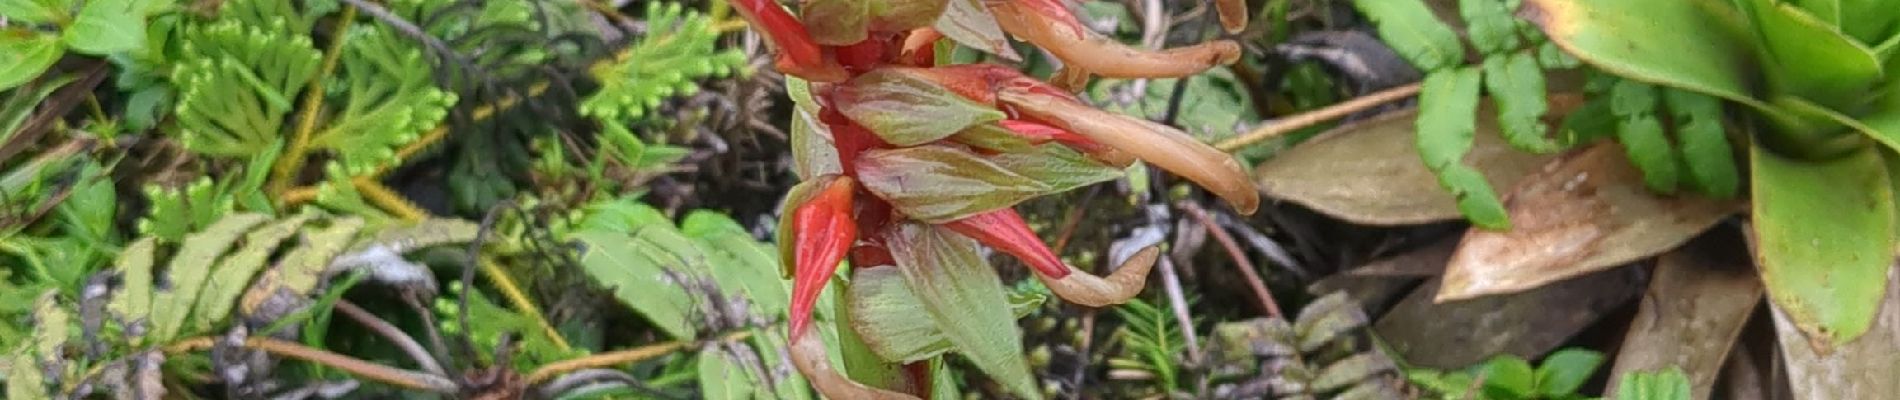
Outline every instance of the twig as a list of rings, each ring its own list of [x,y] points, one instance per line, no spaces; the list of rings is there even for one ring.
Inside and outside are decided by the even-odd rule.
[[[527,384],[535,384],[569,372],[610,366],[641,361],[669,354],[697,344],[690,341],[672,341],[643,346],[636,348],[597,354],[566,360],[545,365],[528,374],[525,380]],[[749,331],[739,331],[720,337],[720,341],[732,341],[745,340],[753,334]]]
[[[1198,365],[1202,359],[1202,355],[1197,334],[1190,316],[1182,286],[1171,257],[1159,257],[1158,266],[1162,273],[1165,293],[1169,300],[1171,310],[1181,327],[1185,338],[1190,362]]]
[[[291,187],[297,171],[302,168],[308,154],[318,115],[321,111],[325,92],[323,83],[334,71],[350,35],[339,33],[326,51],[319,71],[310,81],[306,89],[303,107],[300,111],[298,124],[287,149],[275,166],[269,188],[271,193],[281,195]],[[346,4],[338,20],[337,32],[347,32],[358,12],[357,6]]]
[[[1355,98],[1338,104],[1284,118],[1256,129],[1244,135],[1219,143],[1215,147],[1223,151],[1232,152],[1261,141],[1303,129],[1374,107],[1411,97],[1419,92],[1420,82],[1397,87]]]
[[[1185,211],[1202,225],[1223,247],[1247,281],[1256,298],[1269,317],[1280,318],[1284,315],[1269,290],[1244,251],[1240,247],[1238,243],[1201,207],[1189,201],[1178,202],[1178,207]]]
[[[335,309],[380,335],[390,340],[416,361],[421,368],[433,374],[447,376],[446,371],[440,366],[432,355],[427,351],[412,337],[404,333],[394,325],[346,300],[339,300],[334,305]]]
[[[264,337],[252,337],[245,340],[242,346],[276,355],[317,363],[365,378],[404,388],[439,393],[455,393],[458,389],[457,385],[447,377],[385,366],[344,355],[291,342]],[[210,337],[197,337],[180,341],[166,347],[163,351],[169,355],[196,351],[213,347],[216,341]]]

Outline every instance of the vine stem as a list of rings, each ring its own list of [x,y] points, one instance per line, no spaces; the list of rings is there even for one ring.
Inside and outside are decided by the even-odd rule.
[[[669,341],[635,348],[591,355],[557,362],[545,365],[528,374],[525,379],[527,384],[532,385],[569,372],[587,369],[608,367],[621,364],[641,361],[673,353],[696,344],[692,341]],[[744,340],[752,336],[751,331],[739,331],[725,335],[717,340],[728,342]]]
[[[322,79],[332,75],[340,58],[342,50],[349,37],[347,33],[357,15],[357,7],[346,4],[338,21],[335,37],[326,52],[318,73],[314,75],[307,87],[297,127],[290,144],[283,156],[274,167],[270,187],[271,193],[281,195],[293,185],[292,180],[308,156],[311,138],[315,129],[318,116],[322,109],[324,88]]]
[[[244,347],[262,351],[279,356],[298,359],[331,367],[362,377],[392,385],[415,390],[423,390],[438,393],[456,393],[458,386],[446,377],[385,366],[344,355],[291,342],[262,337],[250,337],[243,342]],[[207,349],[216,345],[213,337],[197,337],[179,341],[163,348],[166,354],[177,354]]]
[[[1374,107],[1411,97],[1417,94],[1422,86],[1419,82],[1362,96],[1337,104],[1284,118],[1271,124],[1260,127],[1241,136],[1219,143],[1214,147],[1225,152],[1233,152],[1258,142],[1300,130]]]

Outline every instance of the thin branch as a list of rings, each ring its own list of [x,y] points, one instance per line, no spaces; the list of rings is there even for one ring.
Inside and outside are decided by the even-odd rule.
[[[1323,108],[1287,117],[1261,127],[1241,136],[1219,143],[1215,147],[1221,151],[1232,152],[1261,141],[1280,136],[1388,103],[1408,98],[1417,94],[1422,86],[1419,82],[1377,92]]]
[[[442,376],[390,367],[344,355],[291,342],[264,337],[250,337],[243,342],[244,347],[263,351],[274,355],[316,363],[368,379],[409,389],[441,393],[455,393],[459,387],[451,380]],[[212,337],[197,337],[180,341],[164,348],[166,354],[176,354],[196,351],[213,347],[215,342]]]
[[[597,354],[566,360],[545,365],[527,375],[525,382],[529,384],[535,384],[566,373],[587,369],[599,368],[642,361],[673,353],[695,345],[693,341],[673,341],[643,346],[636,348]],[[724,336],[717,340],[726,341],[745,340],[753,334],[749,331],[738,331]]]
[[[1247,281],[1262,308],[1269,317],[1278,318],[1284,317],[1282,311],[1244,251],[1240,247],[1236,240],[1217,223],[1205,210],[1195,203],[1187,201],[1178,202],[1178,207],[1184,210],[1204,227],[1223,247]]]
[[[418,363],[421,368],[433,374],[446,376],[447,372],[439,365],[435,358],[414,339],[389,322],[361,308],[346,300],[340,300],[334,304],[335,309],[347,316],[394,343]]]
[[[296,174],[304,165],[315,128],[318,115],[322,110],[325,78],[332,76],[350,35],[338,33],[326,51],[319,71],[307,85],[302,108],[299,113],[299,121],[288,147],[279,161],[275,166],[269,188],[271,193],[281,195],[293,185]],[[358,7],[351,5],[344,8],[338,20],[337,32],[347,32],[357,15]]]

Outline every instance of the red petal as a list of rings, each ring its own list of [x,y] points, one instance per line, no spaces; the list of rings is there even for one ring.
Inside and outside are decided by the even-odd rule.
[[[807,80],[824,82],[841,81],[847,77],[843,70],[826,59],[821,48],[803,24],[775,2],[768,0],[738,0],[731,3],[733,8],[759,32],[779,53],[774,66],[784,73],[798,76]]]
[[[1071,270],[1043,242],[1029,227],[1017,212],[1009,207],[995,211],[979,214],[945,224],[946,228],[1016,257],[1028,264],[1038,273],[1047,277],[1060,279],[1067,276]]]
[[[794,247],[795,263],[790,326],[794,341],[804,332],[818,296],[833,275],[857,236],[857,227],[851,213],[855,186],[851,178],[841,177],[831,183],[809,201],[796,209],[792,217],[796,234]]]
[[[1056,127],[1035,122],[1020,120],[1004,120],[999,122],[999,125],[1035,143],[1043,143],[1049,141],[1055,141],[1069,147],[1085,153],[1091,153],[1108,150],[1109,148],[1093,140],[1075,133]]]

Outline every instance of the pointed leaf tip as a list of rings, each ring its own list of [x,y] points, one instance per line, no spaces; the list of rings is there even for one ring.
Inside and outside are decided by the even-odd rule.
[[[848,177],[840,177],[829,183],[809,201],[797,207],[792,217],[796,236],[794,247],[795,254],[793,292],[791,307],[791,331],[795,341],[805,330],[818,296],[857,237],[857,225],[851,214],[856,184]]]

